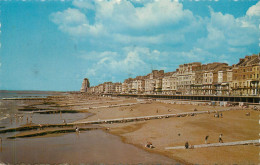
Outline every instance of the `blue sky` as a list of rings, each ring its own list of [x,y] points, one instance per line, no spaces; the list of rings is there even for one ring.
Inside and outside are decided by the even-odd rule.
[[[204,63],[215,62],[226,62],[231,65],[237,63],[239,59],[247,55],[259,53],[259,37],[260,1],[240,1],[223,0],[215,1],[203,0],[199,1],[181,0],[177,1],[165,0],[113,0],[109,1],[105,0],[87,1],[80,0],[70,1],[66,0],[62,1],[31,1],[27,0],[21,1],[7,0],[0,2],[0,19],[1,27],[0,40],[1,44],[0,53],[0,90],[41,90],[74,91],[80,89],[83,78],[89,78],[91,85],[97,85],[106,81],[121,82],[127,78],[150,73],[152,69],[163,69],[167,72],[176,70],[180,64],[192,62],[200,62]]]

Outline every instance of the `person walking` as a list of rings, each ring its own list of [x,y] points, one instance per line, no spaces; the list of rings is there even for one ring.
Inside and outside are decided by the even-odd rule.
[[[207,141],[209,136],[207,135],[205,138],[205,144],[207,144]]]
[[[77,132],[75,133],[80,133],[79,128],[77,126],[75,130]]]
[[[0,137],[0,152],[2,152],[2,137]]]
[[[222,134],[220,134],[219,139],[219,143],[223,143],[222,136]]]
[[[189,143],[187,141],[185,144],[185,149],[188,149],[189,147]]]

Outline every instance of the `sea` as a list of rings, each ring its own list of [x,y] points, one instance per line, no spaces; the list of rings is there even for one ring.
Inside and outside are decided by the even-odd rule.
[[[14,91],[4,90],[0,90],[0,123],[1,125],[1,120],[7,119],[13,115],[20,113],[18,110],[20,106],[24,106],[26,105],[26,101],[9,100],[5,100],[3,99],[10,98],[44,98],[48,96],[59,95],[63,95],[67,93],[63,92],[45,91]]]

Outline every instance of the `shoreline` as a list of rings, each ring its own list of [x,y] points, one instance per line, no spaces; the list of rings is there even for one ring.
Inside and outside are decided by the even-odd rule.
[[[137,144],[128,142],[127,140],[128,139],[124,137],[119,134],[108,131],[106,131],[106,132],[116,136],[120,137],[121,141],[124,143],[132,145],[147,152],[148,152],[161,155],[169,158],[179,163],[188,165],[192,165],[193,164],[185,160],[177,158],[173,156],[173,157],[168,156],[170,155],[165,154],[162,152],[156,151],[152,149],[147,149]]]

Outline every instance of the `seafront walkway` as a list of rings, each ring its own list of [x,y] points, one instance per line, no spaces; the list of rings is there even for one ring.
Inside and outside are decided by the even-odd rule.
[[[129,97],[146,98],[150,98],[169,99],[181,99],[192,100],[211,101],[221,101],[238,102],[257,103],[259,104],[260,102],[260,97],[258,96],[224,96],[206,95],[169,95],[151,94],[117,94],[111,95],[113,94],[107,94],[109,97],[109,95],[114,96],[122,96]]]
[[[194,145],[191,147],[192,149],[195,148],[193,149],[200,148],[215,147],[229,146],[242,145],[258,144],[260,143],[260,139],[256,140],[251,140],[241,141],[231,142],[219,143],[203,144],[198,145]],[[177,149],[185,149],[185,148],[184,144],[183,146],[167,147],[165,147],[166,150]]]

